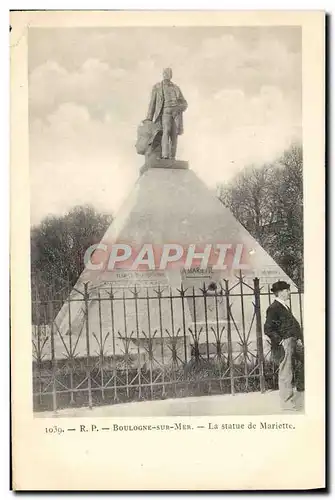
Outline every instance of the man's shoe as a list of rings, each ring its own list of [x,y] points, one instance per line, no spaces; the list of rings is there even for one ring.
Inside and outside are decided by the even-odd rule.
[[[299,409],[300,411],[304,409],[304,391],[297,391],[295,394],[294,403],[298,411]]]
[[[295,412],[299,411],[297,407],[293,406],[291,407],[283,407],[282,410],[285,411],[291,411]]]

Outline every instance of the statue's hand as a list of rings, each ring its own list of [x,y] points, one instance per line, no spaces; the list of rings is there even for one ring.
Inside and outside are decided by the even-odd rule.
[[[186,101],[182,100],[179,100],[178,107],[178,108],[180,112],[184,112],[187,108],[187,104]]]

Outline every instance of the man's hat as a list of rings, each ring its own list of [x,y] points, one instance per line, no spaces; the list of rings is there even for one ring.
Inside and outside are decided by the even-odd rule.
[[[284,281],[276,281],[272,286],[271,291],[274,293],[281,291],[281,290],[290,289],[290,284]]]

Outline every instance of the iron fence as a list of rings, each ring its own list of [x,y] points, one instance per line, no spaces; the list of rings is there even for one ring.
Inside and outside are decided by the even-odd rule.
[[[83,284],[82,290],[75,289],[65,298],[53,295],[43,300],[35,299],[32,304],[33,312],[32,351],[33,361],[33,403],[35,411],[52,410],[73,406],[90,406],[135,401],[253,391],[263,391],[276,387],[276,366],[271,357],[270,345],[262,333],[266,309],[272,300],[269,284],[261,286],[258,277],[248,281],[241,275],[233,281],[223,280],[219,288],[213,291],[204,283],[199,287],[151,287],[115,288],[107,283],[95,287],[88,283]],[[303,328],[303,296],[301,290],[291,292],[290,307]]]

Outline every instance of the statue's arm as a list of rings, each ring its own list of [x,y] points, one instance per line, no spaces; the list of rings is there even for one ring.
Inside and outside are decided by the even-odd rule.
[[[151,96],[148,111],[147,115],[147,119],[152,121],[153,119],[154,114],[156,105],[156,98],[157,96],[156,89],[154,86],[151,93]]]
[[[182,112],[186,111],[188,104],[181,91],[179,87],[178,86],[179,93],[179,97],[178,99],[180,108]]]

